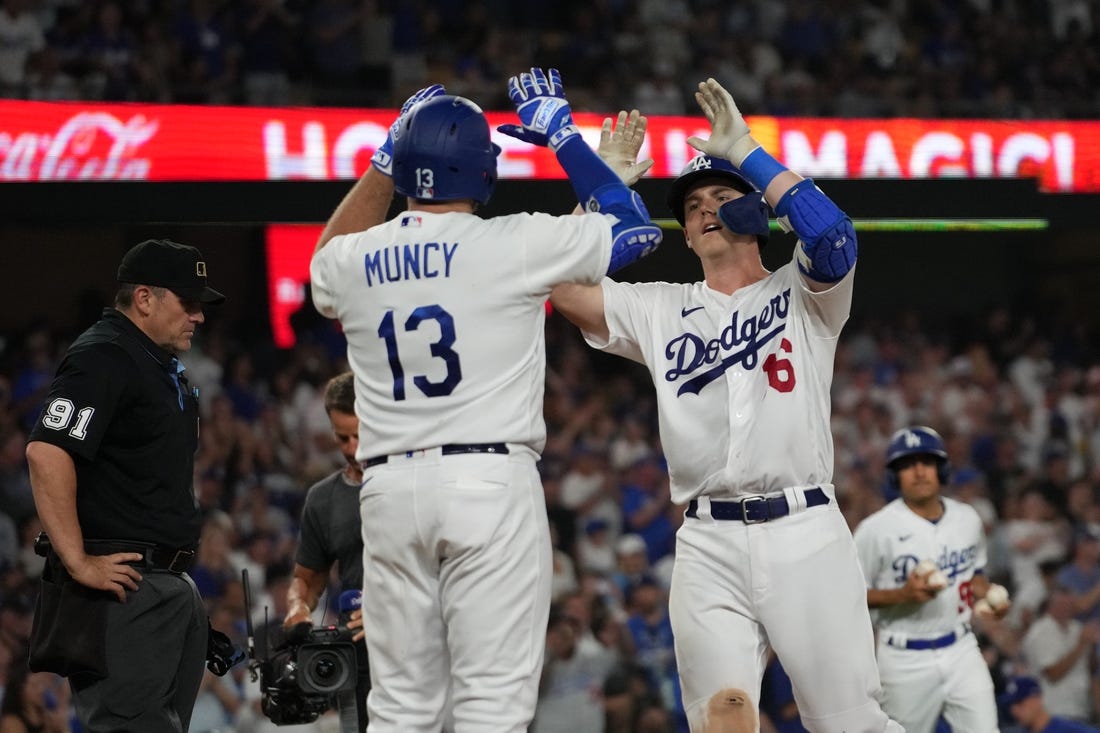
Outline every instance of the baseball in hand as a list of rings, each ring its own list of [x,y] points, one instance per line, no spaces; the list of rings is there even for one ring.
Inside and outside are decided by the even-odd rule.
[[[924,577],[938,570],[936,564],[931,559],[926,559],[920,561],[915,567],[913,572],[920,577]]]
[[[948,580],[945,574],[940,569],[936,569],[927,575],[926,580],[927,585],[932,588],[937,590],[945,588],[948,584]]]
[[[989,588],[983,600],[985,600],[992,609],[999,610],[1008,605],[1010,599],[1007,590],[1004,586],[997,584],[992,584]]]
[[[995,616],[995,612],[989,602],[984,598],[974,603],[973,612],[976,616],[990,618]]]

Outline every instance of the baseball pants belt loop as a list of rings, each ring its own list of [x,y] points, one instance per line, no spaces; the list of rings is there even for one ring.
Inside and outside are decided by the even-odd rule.
[[[85,552],[92,555],[103,555],[119,553],[139,553],[143,555],[142,566],[147,569],[164,571],[179,574],[185,573],[194,565],[197,551],[193,548],[168,548],[149,543],[121,540],[93,540],[85,540]]]
[[[504,443],[479,443],[477,444],[445,444],[440,447],[440,454],[445,455],[472,454],[509,454],[509,447]],[[387,463],[390,458],[389,454],[366,459],[362,465],[363,469]],[[409,451],[407,455],[414,455],[417,451]]]
[[[804,501],[791,502],[786,489],[782,495],[769,497],[761,496],[751,496],[739,501],[709,501],[710,515],[716,520],[732,520],[750,524],[761,523],[787,516],[803,509],[828,504],[831,500],[822,488],[816,487],[803,491]],[[692,518],[699,518],[700,501],[692,499],[689,503],[685,516]]]

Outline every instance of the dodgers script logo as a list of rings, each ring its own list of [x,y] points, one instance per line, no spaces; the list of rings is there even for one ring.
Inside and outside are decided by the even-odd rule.
[[[942,547],[938,556],[934,560],[935,564],[947,577],[953,585],[957,577],[975,569],[977,557],[977,545],[971,545],[963,548],[953,549]],[[890,566],[895,572],[895,582],[900,585],[904,585],[908,577],[919,562],[918,558],[911,554],[904,554],[896,557]]]
[[[724,327],[718,337],[708,340],[696,334],[688,332],[674,338],[665,346],[665,354],[672,366],[664,374],[666,381],[675,382],[681,377],[692,375],[681,384],[677,392],[678,396],[688,393],[697,394],[708,384],[718,378],[736,364],[740,364],[747,370],[755,369],[759,362],[760,351],[769,342],[785,330],[791,292],[789,288],[771,299],[757,315],[742,317],[740,311],[734,311],[728,325]]]

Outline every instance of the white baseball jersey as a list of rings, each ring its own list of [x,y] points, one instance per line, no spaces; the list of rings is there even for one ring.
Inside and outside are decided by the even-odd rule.
[[[909,575],[921,560],[931,559],[947,577],[948,585],[931,600],[918,606],[903,604],[872,609],[872,617],[882,633],[898,632],[914,638],[929,638],[948,634],[971,617],[971,598],[970,585],[975,573],[983,571],[987,561],[984,534],[980,517],[969,505],[947,497],[941,497],[945,510],[940,520],[933,522],[919,516],[907,507],[902,499],[897,499],[862,521],[854,534],[861,565],[869,588],[890,589],[904,586]]]
[[[927,603],[890,605],[870,610],[879,629],[877,653],[885,710],[910,733],[933,733],[941,713],[953,730],[977,733],[996,733],[998,722],[992,679],[976,639],[966,625],[971,615],[971,581],[986,564],[984,535],[979,515],[967,504],[941,496],[945,511],[936,523],[920,517],[898,499],[862,521],[855,531],[855,542],[868,587],[879,589],[900,588],[920,560],[931,559],[947,578],[949,584]],[[935,648],[924,648],[932,640],[940,640]]]
[[[710,289],[704,282],[689,284],[655,283],[623,284],[605,278],[603,285],[609,340],[605,344],[586,333],[590,345],[644,363],[651,372],[658,397],[660,432],[669,467],[672,501],[681,504],[703,493],[717,498],[776,492],[787,487],[829,484],[833,473],[833,449],[829,413],[831,380],[837,338],[850,312],[854,269],[830,290],[816,294],[808,289],[793,260],[762,280],[728,295]]]
[[[472,214],[411,211],[364,232],[335,237],[312,258],[311,271],[314,304],[322,314],[340,321],[348,339],[348,359],[355,375],[356,410],[360,419],[360,459],[456,443],[506,442],[524,444],[540,452],[546,440],[542,409],[545,367],[544,340],[545,302],[553,286],[563,282],[596,283],[608,272],[611,248],[611,221],[601,214],[571,215],[521,214],[484,219]]]
[[[685,520],[678,533],[669,604],[684,706],[693,730],[705,730],[712,708],[720,709],[729,689],[741,690],[758,703],[767,645],[775,649],[788,671],[803,721],[811,731],[896,731],[872,696],[879,686],[862,578],[851,534],[831,494],[833,453],[829,420],[830,390],[836,340],[850,312],[853,273],[821,294],[810,291],[793,261],[761,280],[725,296],[704,284],[622,284],[604,279],[603,292],[609,336],[606,344],[586,333],[590,345],[645,363],[652,375],[659,406],[661,440],[669,465],[673,500],[680,504],[700,495],[717,499],[784,491],[800,501],[806,496],[796,488],[822,487],[830,499],[828,505],[797,509],[778,521],[747,525],[735,520],[715,520],[707,511]]]

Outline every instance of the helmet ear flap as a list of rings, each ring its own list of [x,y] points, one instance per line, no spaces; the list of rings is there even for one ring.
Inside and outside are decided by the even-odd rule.
[[[888,503],[900,497],[900,486],[896,470],[890,467],[887,467],[881,491],[884,499]]]
[[[952,472],[952,468],[947,460],[942,460],[938,463],[937,470],[937,475],[941,488],[947,487],[951,477]]]

